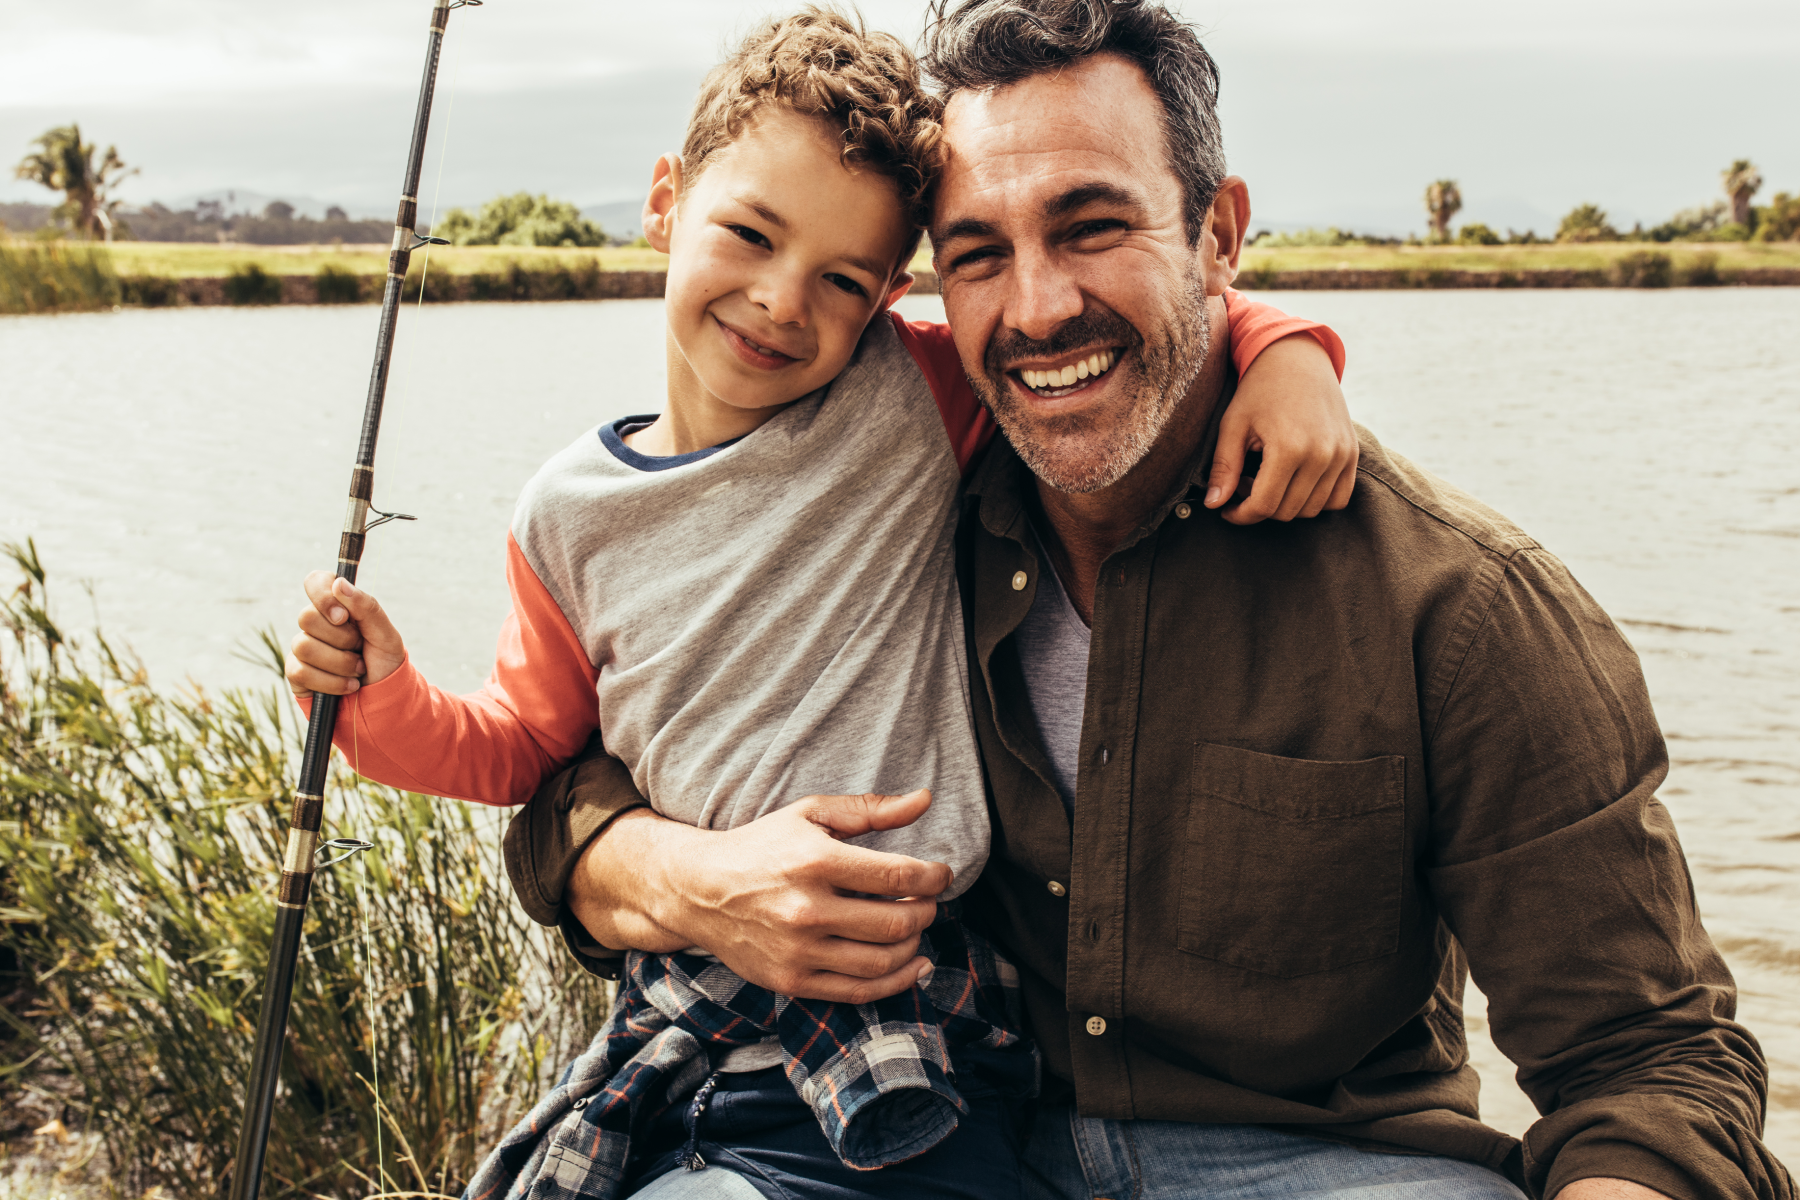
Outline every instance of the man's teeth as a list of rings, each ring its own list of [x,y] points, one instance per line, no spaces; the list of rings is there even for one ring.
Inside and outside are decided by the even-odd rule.
[[[1026,385],[1037,390],[1052,389],[1072,386],[1076,383],[1105,373],[1116,362],[1112,351],[1100,351],[1085,359],[1057,370],[1040,370],[1022,369],[1019,374]]]

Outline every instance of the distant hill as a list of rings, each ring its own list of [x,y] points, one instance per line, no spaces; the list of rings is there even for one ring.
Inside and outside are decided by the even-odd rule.
[[[38,229],[49,223],[53,206],[24,203],[0,203],[0,223],[8,230],[15,233]]]
[[[599,224],[610,238],[635,239],[641,232],[641,216],[644,199],[631,201],[616,201],[588,206],[581,209],[582,216]]]

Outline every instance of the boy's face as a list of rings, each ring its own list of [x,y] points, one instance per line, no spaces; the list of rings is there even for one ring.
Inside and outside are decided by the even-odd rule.
[[[846,169],[839,161],[834,132],[827,124],[770,104],[735,142],[712,155],[698,179],[683,180],[678,161],[660,167],[647,210],[646,237],[670,256],[666,295],[670,351],[670,400],[754,410],[791,402],[828,383],[843,370],[869,320],[900,296],[911,281],[897,259],[911,232],[892,182],[873,171]]]

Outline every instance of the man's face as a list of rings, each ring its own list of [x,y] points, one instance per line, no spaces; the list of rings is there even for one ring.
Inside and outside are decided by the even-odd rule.
[[[1167,159],[1160,102],[1140,69],[1120,57],[1104,55],[988,93],[957,93],[944,117],[948,155],[931,232],[946,310],[965,371],[1022,458],[1043,481],[1063,492],[1094,492],[1115,483],[1148,452],[1197,376],[1209,351],[1206,297],[1223,293],[1236,264],[1236,233],[1222,256],[1210,213],[1199,241],[1191,245],[1182,217],[1183,190]]]

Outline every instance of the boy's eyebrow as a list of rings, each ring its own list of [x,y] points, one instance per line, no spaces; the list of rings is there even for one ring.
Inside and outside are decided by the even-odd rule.
[[[761,201],[751,196],[736,196],[732,198],[738,203],[750,209],[763,219],[780,229],[786,231],[789,227],[785,219]]]

